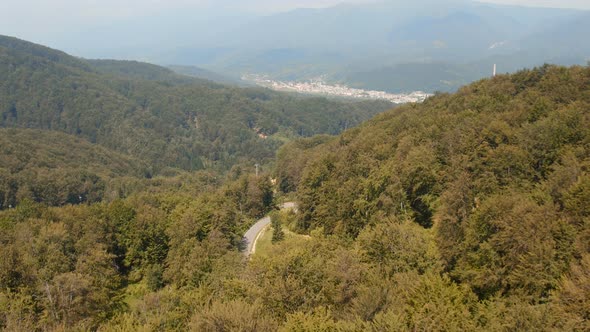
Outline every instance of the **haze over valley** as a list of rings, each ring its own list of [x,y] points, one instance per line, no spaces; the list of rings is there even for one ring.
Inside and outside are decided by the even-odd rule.
[[[298,9],[285,3],[283,9],[267,4],[239,5],[230,1],[220,6],[207,5],[199,2],[174,3],[162,10],[156,10],[155,3],[135,12],[122,13],[123,17],[101,14],[106,5],[95,5],[96,14],[83,25],[64,19],[59,25],[63,30],[50,35],[36,34],[34,40],[81,57],[138,60],[163,65],[179,65],[200,67],[238,80],[245,75],[265,76],[277,81],[298,82],[323,77],[327,84],[394,93],[454,91],[462,85],[491,75],[493,63],[497,64],[499,73],[513,72],[520,69],[550,63],[566,65],[585,64],[590,58],[590,48],[586,34],[590,30],[588,6],[561,9],[498,4],[465,0],[418,0],[410,3],[395,1],[368,1],[344,4],[321,4],[320,8]],[[21,30],[27,32],[27,24],[21,25]],[[10,25],[6,30],[19,31]],[[21,38],[32,34],[23,32]],[[565,2],[554,2],[566,6]]]

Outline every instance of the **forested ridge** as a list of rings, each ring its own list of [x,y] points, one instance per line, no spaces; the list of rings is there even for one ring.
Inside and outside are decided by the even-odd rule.
[[[421,103],[395,108],[337,136],[322,135],[298,140],[291,139],[318,133],[335,134],[373,113],[377,104],[342,104],[320,99],[302,99],[257,89],[237,89],[174,78],[164,71],[152,77],[148,66],[131,62],[133,79],[121,63],[102,62],[100,70],[89,62],[25,44],[0,48],[0,70],[7,81],[0,82],[2,125],[10,128],[0,130],[0,189],[3,207],[0,213],[0,328],[9,331],[578,331],[590,330],[590,113],[590,68],[546,66],[477,82],[453,94],[439,94]],[[268,252],[258,252],[247,260],[240,251],[242,235],[255,220],[271,212],[274,226],[307,236],[276,236]],[[274,173],[253,174],[251,161],[272,160],[277,147]],[[296,197],[299,212],[273,211],[284,195]],[[206,154],[181,150],[198,143]],[[350,115],[366,106],[366,113],[350,120]],[[186,105],[208,112],[184,113]],[[280,109],[298,109],[283,118]]]
[[[234,165],[245,162],[265,163],[273,159],[276,148],[289,139],[323,133],[335,134],[393,106],[385,102],[335,102],[320,98],[303,98],[255,88],[243,89],[215,84],[211,82],[178,75],[168,69],[152,65],[129,61],[101,60],[88,60],[72,57],[62,52],[9,37],[0,36],[0,126],[56,130],[84,138],[92,142],[149,162],[155,172],[171,167],[187,170],[212,169],[226,171]]]
[[[590,264],[590,67],[568,67],[546,66],[477,82],[461,89],[455,94],[440,94],[419,105],[408,105],[377,116],[366,123],[335,138],[302,140],[287,144],[279,153],[277,172],[280,187],[285,191],[296,190],[301,212],[294,225],[301,232],[316,232],[353,241],[372,267],[381,273],[382,280],[396,280],[409,273],[417,273],[422,294],[434,302],[416,306],[416,299],[408,299],[404,308],[375,305],[377,316],[385,315],[400,330],[585,330],[590,329]],[[394,290],[396,302],[406,289],[390,285]],[[432,285],[433,272],[446,287]]]

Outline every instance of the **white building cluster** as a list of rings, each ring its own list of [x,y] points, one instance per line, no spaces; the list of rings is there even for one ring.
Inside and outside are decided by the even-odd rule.
[[[253,82],[260,86],[266,87],[276,91],[295,92],[299,93],[349,98],[362,99],[383,99],[397,104],[417,102],[422,102],[431,95],[421,91],[417,91],[405,94],[394,94],[381,91],[365,90],[352,88],[342,85],[331,85],[327,84],[321,80],[312,80],[305,82],[294,82],[276,81],[263,76],[255,75],[248,75],[241,78],[244,80]]]

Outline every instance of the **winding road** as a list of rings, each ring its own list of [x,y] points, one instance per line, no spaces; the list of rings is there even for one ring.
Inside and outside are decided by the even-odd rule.
[[[254,254],[256,242],[262,230],[269,226],[271,222],[270,216],[266,216],[254,224],[244,235],[242,241],[244,248],[243,255],[250,256],[253,252]],[[292,202],[287,202],[280,205],[281,210],[288,209],[293,209],[297,212],[297,207],[296,203]]]
[[[261,219],[250,228],[245,234],[242,241],[244,242],[245,249],[243,253],[247,256],[249,256],[254,252],[255,248],[255,244],[259,234],[266,227],[271,224],[271,220],[268,216]]]

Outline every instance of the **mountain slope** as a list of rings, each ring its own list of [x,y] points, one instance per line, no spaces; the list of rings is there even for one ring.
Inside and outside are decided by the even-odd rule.
[[[590,233],[587,216],[590,193],[590,67],[566,67],[546,66],[477,82],[461,89],[454,95],[440,94],[419,105],[408,105],[380,115],[360,127],[348,131],[326,143],[306,149],[290,144],[279,153],[281,165],[290,159],[301,161],[298,169],[278,169],[279,187],[288,189],[296,187],[300,205],[299,227],[303,232],[319,228],[326,233],[354,237],[373,226],[393,220],[408,220],[429,229],[434,226],[438,249],[448,272],[460,283],[468,285],[482,300],[495,296],[523,295],[542,302],[554,288],[575,258],[588,253],[587,239]]]
[[[289,142],[278,154],[277,170],[282,191],[298,187],[300,213],[272,213],[273,223],[311,234],[271,242],[266,253],[246,261],[238,251],[241,235],[254,220],[274,207],[270,176],[257,176],[236,166],[219,188],[220,174],[199,172],[173,179],[155,179],[155,187],[124,200],[52,208],[26,201],[0,213],[0,328],[8,330],[86,330],[127,331],[160,329],[205,331],[228,330],[275,331],[586,331],[590,325],[590,221],[590,68],[546,66],[509,75],[503,75],[467,86],[454,95],[440,94],[421,104],[408,105],[379,115],[365,124],[336,137],[324,135]],[[76,168],[77,157],[103,167],[94,157],[107,158],[103,172],[110,173],[109,165],[126,162],[101,148],[60,133],[6,129],[7,145],[16,147],[0,156],[17,159],[6,164],[51,169],[54,159]],[[27,160],[27,152],[35,150],[34,158]],[[261,90],[245,90],[253,95]]]
[[[343,73],[369,72],[410,63],[422,64],[442,63],[446,66],[466,66],[466,80],[485,77],[489,72],[489,68],[472,70],[471,64],[500,55],[510,55],[513,59],[503,68],[520,69],[548,63],[567,65],[585,63],[588,56],[588,42],[584,35],[588,29],[583,23],[588,13],[581,10],[502,5],[497,5],[469,0],[420,0],[408,2],[382,0],[363,3],[345,4],[319,9],[300,9],[268,15],[234,12],[226,8],[221,12],[208,8],[165,11],[146,17],[138,17],[131,21],[116,21],[111,24],[91,26],[83,30],[72,29],[51,42],[80,55],[105,58],[146,59],[153,63],[195,66],[232,77],[240,77],[245,74],[267,74],[276,79],[305,80],[321,76],[340,82]],[[430,81],[449,80],[445,73],[433,71]],[[450,90],[455,91],[460,86],[454,85]]]
[[[373,90],[394,92],[429,91],[438,91],[447,92],[452,91],[476,79],[482,75],[477,69],[485,67],[483,65],[477,66],[459,65],[442,62],[436,62],[434,63],[413,63],[401,64],[390,67],[383,67],[372,70],[352,73],[348,74],[344,79],[351,86]],[[492,66],[488,66],[490,76]]]
[[[110,180],[123,177],[141,178],[149,175],[149,166],[138,160],[90,143],[82,139],[54,131],[10,128],[12,129],[0,129],[0,210],[16,205],[26,199],[30,199],[50,205],[62,205],[66,203],[96,202],[102,200]]]
[[[234,31],[234,36],[222,39],[226,51],[221,55],[200,63],[221,72],[264,73],[278,80],[302,80],[321,76],[333,81],[366,89],[377,89],[394,93],[413,90],[434,91],[455,91],[464,84],[488,76],[494,63],[502,64],[502,72],[512,72],[525,68],[550,63],[566,65],[584,64],[589,56],[587,38],[582,37],[587,30],[584,24],[587,13],[583,11],[496,5],[465,1],[418,1],[410,3],[388,2],[337,6],[332,8],[297,10],[255,20]],[[407,72],[424,78],[419,85],[412,81],[408,82],[397,72]],[[252,42],[254,35],[257,42],[255,48]]]
[[[51,62],[78,68],[85,70],[89,70],[88,66],[84,62],[65,53],[54,49],[22,40],[12,37],[0,35],[0,46],[23,54],[28,54],[32,56],[46,60]]]
[[[346,128],[354,125],[392,106],[384,102],[344,103],[318,99],[301,98],[260,89],[237,89],[178,75],[167,69],[137,62],[87,61],[70,57],[61,52],[7,37],[0,37],[0,76],[4,78],[0,83],[0,127],[21,127],[56,130],[83,137],[92,142],[147,161],[158,171],[167,166],[192,170],[207,167],[227,169],[239,162],[264,162],[273,158],[276,149],[286,138],[324,133],[335,134]]]
[[[528,310],[548,313],[532,320],[540,330],[552,325],[561,330],[585,330],[588,308],[576,302],[564,302],[564,297],[587,293],[588,279],[575,279],[575,289],[567,274],[579,275],[589,256],[590,148],[590,68],[546,66],[480,81],[462,88],[454,95],[440,94],[419,105],[408,105],[379,115],[358,128],[350,130],[323,144],[288,144],[280,151],[278,165],[283,165],[294,157],[296,168],[277,169],[280,188],[289,190],[296,186],[300,212],[296,226],[301,231],[354,239],[359,246],[367,248],[374,263],[395,278],[405,271],[403,260],[417,270],[422,259],[404,259],[419,243],[407,232],[398,233],[397,228],[406,225],[419,226],[434,238],[430,243],[441,261],[441,273],[448,275],[455,284],[468,290],[490,309],[499,310],[498,302],[515,308],[526,306]],[[571,315],[564,315],[561,310],[574,310]]]
[[[216,83],[230,85],[244,85],[245,83],[238,79],[219,74],[208,70],[193,66],[182,66],[174,65],[167,67],[176,73],[183,75],[211,81]]]
[[[554,22],[545,26],[538,31],[522,39],[520,48],[529,49],[542,53],[550,53],[556,56],[567,56],[572,57],[578,55],[583,55],[590,59],[590,44],[586,42],[587,32],[590,31],[590,12],[586,12],[573,16],[573,19]]]
[[[163,81],[182,83],[204,83],[197,80],[190,80],[185,77],[180,76],[173,72],[172,70],[151,64],[134,61],[108,60],[85,60],[91,67],[93,69],[102,74],[109,74],[124,78],[140,80]]]
[[[466,171],[476,178],[485,174],[490,176],[487,190],[502,190],[521,185],[521,181],[533,183],[547,179],[565,152],[570,149],[581,148],[575,155],[582,162],[587,158],[585,148],[589,133],[585,121],[589,120],[586,109],[590,103],[590,69],[586,67],[565,68],[547,65],[533,70],[525,70],[513,75],[502,75],[466,86],[454,95],[442,94],[428,99],[424,104],[404,106],[378,116],[359,127],[348,131],[315,149],[323,149],[322,158],[314,162],[316,168],[325,163],[332,171],[321,181],[327,184],[333,180],[340,186],[349,179],[354,182],[360,180],[357,175],[364,174],[369,177],[385,171],[394,164],[400,175],[409,172],[418,167],[423,167],[424,174],[413,174],[427,177],[419,181],[432,180],[428,199],[436,199],[443,187],[438,187],[447,181],[446,177],[441,177],[443,173]],[[402,187],[405,194],[395,199],[407,199],[403,205],[410,206],[420,200],[425,191],[412,198],[407,196],[415,189],[416,183],[411,183],[411,187]],[[303,182],[296,181],[304,190],[320,173],[314,173],[311,166],[307,174],[309,178]],[[430,200],[425,211],[416,210],[412,212],[432,216],[436,203]],[[342,203],[349,208],[339,210],[345,215],[356,215],[354,205]],[[377,186],[371,197],[377,200],[385,184]],[[514,163],[512,170],[503,169],[502,161]],[[335,197],[326,193],[326,197],[319,195],[327,202]],[[311,220],[325,223],[325,219],[317,219],[311,214]],[[353,192],[363,191],[362,186],[354,186]],[[424,225],[430,225],[433,220],[426,217]],[[419,158],[414,164],[408,158]],[[329,186],[322,186],[322,190],[329,190]]]

